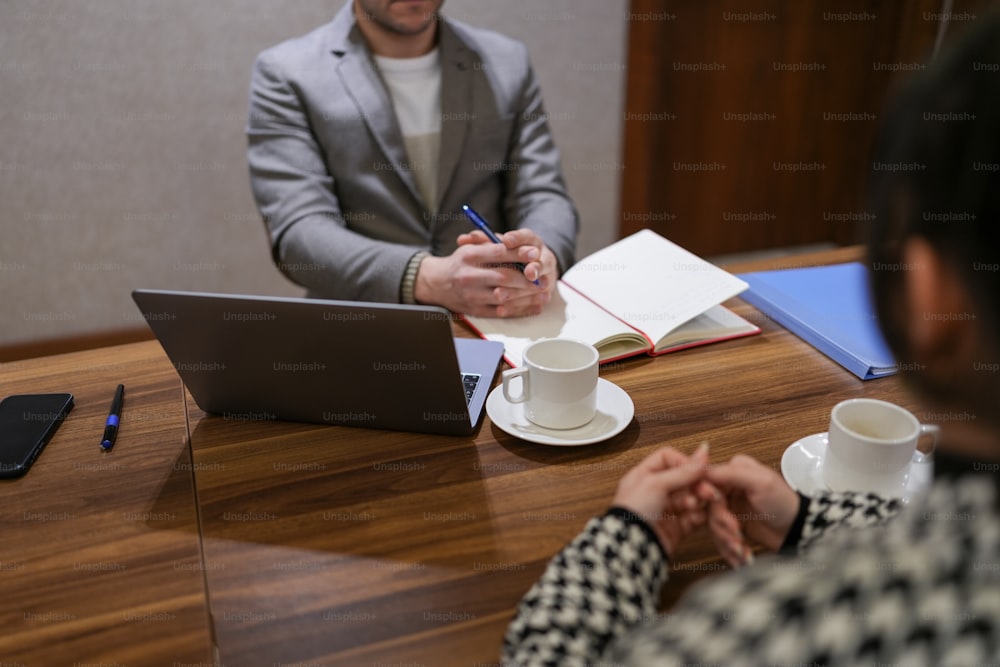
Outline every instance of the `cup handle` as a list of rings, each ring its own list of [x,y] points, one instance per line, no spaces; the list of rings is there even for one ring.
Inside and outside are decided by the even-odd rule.
[[[933,460],[933,456],[939,443],[940,435],[940,427],[936,425],[922,424],[918,438],[918,449],[914,451],[913,458],[913,462],[929,462]],[[920,442],[925,436],[930,436],[931,440],[931,445],[929,450],[924,450],[920,448]]]
[[[521,403],[527,400],[529,395],[529,376],[527,366],[516,369],[511,369],[507,370],[502,373],[502,391],[505,398],[509,403]],[[521,393],[516,397],[511,395],[509,387],[512,381],[520,376],[522,382]]]

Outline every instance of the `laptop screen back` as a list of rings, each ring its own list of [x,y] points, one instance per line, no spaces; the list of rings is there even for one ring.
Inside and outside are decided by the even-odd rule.
[[[471,432],[475,422],[470,417],[452,335],[450,314],[442,308],[290,298],[137,290],[132,295],[201,410],[241,420],[276,419],[438,433],[464,434]],[[499,354],[485,381],[490,382],[499,360]]]

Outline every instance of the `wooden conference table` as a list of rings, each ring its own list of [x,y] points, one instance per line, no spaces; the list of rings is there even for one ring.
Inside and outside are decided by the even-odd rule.
[[[23,478],[0,480],[0,665],[33,666],[211,665],[212,646],[201,556],[193,477],[182,386],[174,369],[156,341],[0,364],[1,394],[71,392],[76,405],[29,472]],[[127,386],[119,440],[113,451],[102,455],[99,446],[113,393],[119,381]]]
[[[126,664],[173,664],[209,655],[213,636],[221,665],[496,665],[503,632],[518,602],[552,557],[592,516],[605,510],[621,475],[650,452],[667,443],[689,453],[703,440],[711,442],[713,462],[745,452],[777,467],[785,447],[801,437],[826,430],[830,408],[844,398],[867,396],[895,401],[921,414],[896,376],[864,383],[737,298],[726,304],[763,328],[761,335],[653,358],[636,358],[603,366],[600,374],[627,390],[635,404],[635,419],[621,434],[603,443],[581,447],[550,447],[517,440],[486,421],[473,437],[449,437],[280,422],[235,421],[202,413],[182,388],[157,343],[150,342],[19,363],[7,376],[7,391],[79,389],[78,408],[25,479],[0,485],[5,535],[0,551],[4,630],[0,653],[26,664],[51,664],[51,656],[100,658]],[[697,535],[679,550],[663,600],[668,606],[691,581],[725,570],[706,537]],[[123,377],[130,387],[119,447],[106,459],[98,455],[96,437],[114,384]],[[814,256],[728,267],[736,271],[856,259],[858,249],[843,249]],[[69,512],[73,520],[34,522],[21,512]],[[122,564],[122,569],[76,568],[76,562]],[[141,520],[123,519],[122,512],[138,512]],[[104,358],[122,366],[104,369]],[[190,450],[184,446],[186,416]],[[50,623],[35,614],[55,614]]]

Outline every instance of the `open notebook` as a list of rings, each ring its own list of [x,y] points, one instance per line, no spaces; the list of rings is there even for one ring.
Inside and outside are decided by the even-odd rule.
[[[485,318],[466,316],[466,321],[484,338],[505,343],[505,360],[514,367],[520,365],[523,349],[536,340],[553,337],[575,338],[592,344],[598,349],[602,363],[643,353],[655,355],[722,340],[759,333],[759,328],[719,304],[747,289],[746,283],[649,230],[642,230],[582,259],[567,271],[557,285],[553,298],[540,315],[523,318]]]

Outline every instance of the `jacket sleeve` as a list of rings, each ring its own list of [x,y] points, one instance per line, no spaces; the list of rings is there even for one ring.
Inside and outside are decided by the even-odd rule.
[[[668,577],[667,558],[649,525],[621,508],[612,508],[605,516],[590,520],[584,531],[551,560],[540,580],[526,593],[504,638],[503,665],[509,666],[729,664],[736,639],[770,633],[775,617],[803,613],[801,601],[790,592],[793,579],[806,591],[815,575],[827,568],[806,561],[770,560],[767,565],[736,573],[719,585],[700,588],[709,592],[692,596],[665,619],[656,615],[660,592]],[[902,510],[902,502],[859,493],[822,493],[811,499],[803,495],[795,536],[786,541],[787,550],[806,550],[837,527],[860,528],[881,524]],[[616,640],[636,630],[644,641],[626,641],[616,645]],[[785,582],[770,576],[777,567],[786,569]],[[721,641],[728,625],[734,625],[733,639]],[[613,653],[611,663],[601,662],[609,651]],[[647,624],[656,631],[645,633],[639,627]]]
[[[905,506],[900,499],[885,499],[872,493],[842,492],[820,492],[811,498],[800,494],[800,510],[780,550],[783,553],[806,553],[829,533],[835,532],[842,528],[855,529],[882,524],[898,514]]]
[[[651,529],[643,522],[626,511],[614,508],[604,516],[592,519],[581,534],[550,561],[542,577],[526,594],[505,636],[503,651],[504,665],[534,666],[539,665],[591,665],[597,661],[610,641],[643,622],[655,617],[660,590],[667,577],[667,559]]]
[[[408,260],[421,248],[371,239],[349,229],[335,193],[335,181],[326,166],[322,149],[311,130],[309,116],[301,98],[278,64],[264,52],[255,62],[251,84],[247,130],[249,171],[252,190],[268,229],[273,257],[281,271],[293,281],[329,298],[390,302],[398,302],[400,285]]]

